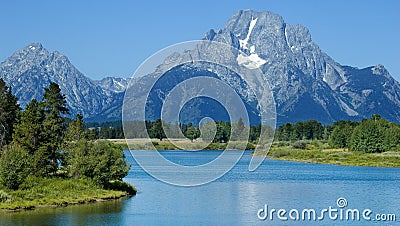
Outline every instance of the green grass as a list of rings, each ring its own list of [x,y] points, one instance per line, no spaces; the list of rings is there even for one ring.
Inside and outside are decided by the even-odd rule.
[[[179,150],[183,149],[192,150],[202,149],[207,150],[225,150],[227,147],[227,143],[209,143],[196,141],[192,142],[188,140],[184,139],[180,140],[178,139],[174,141],[181,147],[178,147],[169,141],[170,140],[165,139],[161,141],[155,139],[150,143],[145,140],[140,140],[135,142],[131,142],[128,146],[124,140],[109,140],[118,146],[123,150],[130,150],[128,149],[137,150],[154,150],[154,148],[157,150]],[[233,150],[243,149],[244,145],[242,142],[232,141],[230,144],[229,148]],[[248,142],[245,150],[255,150],[255,144]]]
[[[395,151],[380,153],[371,153],[355,152],[344,149],[334,149],[330,148],[324,143],[308,143],[306,149],[296,149],[287,144],[283,145],[276,142],[266,156],[271,159],[294,161],[321,164],[331,164],[351,166],[363,166],[386,167],[400,167],[400,152]],[[257,153],[257,155],[266,155],[264,153]]]
[[[91,179],[74,179],[52,178],[42,178],[28,177],[18,190],[10,190],[0,187],[0,209],[6,210],[10,210],[33,209],[37,207],[58,206],[62,206],[87,203],[101,200],[114,199],[127,196],[127,192],[118,190],[107,190],[99,187]],[[126,187],[134,188],[129,185],[123,185]]]

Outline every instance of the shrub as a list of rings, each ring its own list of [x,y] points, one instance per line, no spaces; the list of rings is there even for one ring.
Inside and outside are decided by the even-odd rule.
[[[11,202],[13,201],[11,195],[10,195],[4,191],[2,190],[0,190],[0,202]]]
[[[368,119],[370,120],[365,120],[356,127],[355,128],[351,137],[350,144],[350,149],[354,151],[361,151],[367,153],[372,153],[385,151],[386,149],[384,145],[385,125],[387,121],[382,121],[382,119],[378,120],[374,119]]]
[[[111,190],[124,191],[128,193],[126,194],[132,195],[136,195],[137,191],[137,189],[131,185],[123,181],[111,181],[111,182],[107,184],[106,188]]]
[[[39,178],[31,175],[27,177],[24,181],[19,187],[19,190],[27,190],[32,188],[38,185],[40,180],[39,179]]]
[[[383,143],[385,151],[386,150],[395,150],[399,148],[400,148],[400,127],[394,124],[390,124],[388,128],[384,131],[384,138]]]
[[[104,187],[112,180],[122,180],[123,177],[126,176],[131,166],[126,161],[124,153],[119,149],[117,145],[107,141],[95,141],[97,142],[83,140],[78,142],[69,144],[68,151],[67,163],[70,175],[74,177],[86,177],[91,178],[98,184]]]
[[[28,152],[20,147],[16,146],[9,146],[3,150],[1,154],[0,161],[0,181],[2,185],[9,189],[17,190],[20,184],[23,182],[30,172],[28,163],[29,159]]]
[[[352,134],[353,134],[354,128],[350,123],[346,124],[343,124],[335,127],[330,136],[329,141],[330,146],[337,148],[345,148],[349,147]]]
[[[286,149],[274,149],[274,150],[270,152],[272,156],[278,158],[289,155],[290,154],[290,150]]]
[[[293,143],[292,147],[296,149],[306,149],[307,147],[307,143],[304,141],[297,141]]]
[[[359,125],[355,127],[350,140],[350,149],[354,151],[361,151],[366,153],[370,153],[381,152],[398,149],[400,146],[400,126],[389,122],[378,115],[372,115],[371,119],[364,119]]]

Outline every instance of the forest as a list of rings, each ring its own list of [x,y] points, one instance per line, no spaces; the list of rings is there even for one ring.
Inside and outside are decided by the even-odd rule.
[[[33,205],[42,204],[57,204],[65,202],[82,202],[101,197],[113,197],[123,194],[114,192],[110,190],[122,191],[132,194],[136,192],[132,186],[122,182],[122,178],[126,176],[130,167],[120,147],[103,140],[91,140],[82,116],[78,115],[75,119],[69,120],[67,117],[69,112],[65,98],[57,83],[50,83],[49,87],[44,89],[44,94],[41,101],[33,99],[22,112],[17,99],[12,93],[12,89],[6,85],[0,78],[0,129],[0,173],[0,209],[5,202],[7,208]],[[42,189],[42,194],[48,194],[48,197],[38,197],[34,189]],[[60,183],[65,185],[60,187]]]
[[[326,142],[332,148],[346,148],[353,151],[357,151],[369,153],[379,153],[381,152],[400,149],[400,125],[387,121],[379,115],[375,114],[368,119],[363,119],[359,121],[341,120],[329,125],[325,125],[315,120],[311,120],[294,123],[289,122],[275,129],[274,142],[287,142],[296,148],[305,149],[308,141],[319,141]],[[257,144],[261,130],[261,125],[253,126],[245,126],[241,118],[236,122],[232,123],[220,121],[215,123],[215,133],[208,133],[212,128],[209,124],[199,125],[175,123],[171,123],[156,119],[158,120],[145,122],[147,130],[140,134],[134,134],[133,137],[140,138],[146,137],[146,132],[150,138],[162,140],[167,137],[164,129],[170,129],[169,134],[174,138],[179,137],[180,130],[186,138],[192,141],[200,138],[207,139],[213,143],[227,143],[231,138],[231,132],[238,128],[242,132],[246,127],[248,130],[248,143]],[[125,139],[123,131],[122,122],[118,122],[88,123],[92,127],[86,131],[92,139]]]

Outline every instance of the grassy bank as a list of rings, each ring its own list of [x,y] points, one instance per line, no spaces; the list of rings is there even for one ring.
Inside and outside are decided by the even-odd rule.
[[[195,150],[199,149],[208,150],[225,150],[227,147],[227,143],[209,143],[203,142],[199,140],[191,141],[187,139],[174,139],[173,141],[177,146],[172,143],[166,139],[161,141],[157,139],[152,139],[151,143],[144,139],[134,139],[128,140],[129,148],[125,140],[121,139],[109,139],[112,143],[119,145],[120,149],[125,150],[129,150],[130,147],[133,150],[154,150],[154,148],[157,150],[179,150],[183,149],[188,150]],[[230,149],[243,149],[241,148],[235,148],[238,147],[243,147],[243,143],[236,143],[233,141],[230,145]],[[247,150],[251,150],[255,149],[255,145],[251,143],[248,143],[246,149]]]
[[[110,189],[101,188],[89,179],[78,179],[48,178],[42,178],[28,177],[18,190],[10,190],[0,187],[0,209],[4,210],[25,210],[43,207],[53,207],[80,204],[124,197],[128,195],[132,195],[136,193],[136,189],[133,187],[123,182],[118,181],[118,182],[111,183]]]
[[[256,155],[261,155],[266,156],[271,159],[292,161],[305,162],[319,164],[331,164],[351,166],[364,166],[387,167],[400,167],[400,151],[391,151],[380,153],[374,153],[354,152],[347,149],[336,149],[329,147],[326,141],[315,140],[317,141],[280,142],[274,142],[271,149],[267,154],[258,152]],[[128,140],[130,147],[137,150],[150,150],[154,148],[150,143],[146,144],[144,140],[138,139]],[[158,140],[152,140],[152,143],[157,150],[179,150],[176,146],[167,140],[160,141]],[[177,143],[190,148],[190,144],[195,149],[202,146],[199,141],[190,142],[189,140],[176,140]],[[226,143],[212,143],[204,149],[206,150],[224,150],[226,147]],[[125,140],[109,140],[120,145],[122,149],[127,150],[129,149]],[[247,149],[253,150],[256,145],[249,143]]]
[[[347,149],[333,149],[328,147],[328,145],[321,142],[309,142],[305,149],[295,148],[287,143],[283,143],[276,142],[266,156],[271,159],[304,162],[319,164],[331,164],[351,166],[363,166],[386,167],[400,167],[400,151],[394,151],[379,153],[374,153],[354,152]],[[263,155],[263,153],[258,153],[258,155]]]

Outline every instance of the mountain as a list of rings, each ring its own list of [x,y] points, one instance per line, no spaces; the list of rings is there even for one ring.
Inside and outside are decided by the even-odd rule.
[[[228,22],[224,29],[216,30],[212,29],[206,33],[204,40],[214,41],[224,43],[240,50],[246,54],[237,53],[236,63],[250,69],[260,69],[264,77],[269,83],[273,92],[276,105],[278,126],[287,122],[294,122],[314,119],[324,123],[330,123],[343,119],[359,120],[364,117],[369,117],[373,114],[379,114],[391,121],[400,122],[400,83],[393,79],[387,70],[381,65],[360,69],[353,67],[341,65],[335,61],[320,49],[317,44],[313,42],[309,30],[301,25],[291,25],[286,23],[281,16],[270,12],[258,12],[250,10],[243,10],[236,13]],[[174,59],[182,62],[186,59],[191,59],[201,52],[200,46],[195,49],[171,56],[158,68],[164,68]],[[229,84],[239,93],[246,93],[238,84]],[[156,93],[168,93],[169,89],[167,86],[160,86]],[[192,68],[192,70],[207,70],[207,65]],[[160,104],[163,97],[154,97],[159,100],[151,100],[152,103]],[[239,82],[239,80],[222,78],[220,79]],[[242,96],[244,102],[250,101]],[[148,109],[156,109],[156,106],[152,106]],[[218,52],[214,57],[220,57]],[[153,113],[153,117],[160,116]],[[199,116],[203,114],[200,110]]]
[[[119,89],[116,85],[107,87],[107,82],[94,81],[86,77],[73,66],[67,57],[56,51],[52,52],[47,51],[40,43],[32,43],[24,48],[15,52],[13,55],[0,64],[0,77],[4,79],[7,84],[12,87],[14,93],[19,99],[19,104],[23,107],[33,99],[41,100],[44,90],[48,86],[51,81],[59,84],[63,94],[65,94],[68,106],[71,112],[71,117],[81,113],[86,119],[107,120],[115,120],[120,119],[120,111],[115,113],[115,109],[120,109],[122,104],[123,94],[116,91]],[[124,81],[122,78],[115,81]]]
[[[400,122],[400,85],[381,64],[361,69],[339,64],[325,53],[313,42],[309,30],[304,26],[287,24],[281,16],[267,11],[263,12],[248,10],[241,10],[232,16],[225,28],[217,30],[211,29],[205,35],[204,39],[224,43],[247,54],[236,53],[235,63],[251,69],[259,68],[264,79],[269,82],[275,98],[278,124],[314,119],[327,124],[342,119],[358,120],[376,113],[393,122]],[[57,52],[49,52],[36,42],[14,53],[0,65],[0,77],[4,78],[7,84],[12,86],[14,92],[18,97],[23,107],[33,98],[40,99],[44,89],[51,80],[58,83],[66,96],[72,114],[82,113],[86,119],[93,121],[103,121],[120,119],[124,92],[129,80],[110,76],[97,82],[87,78],[74,67],[65,56]],[[151,95],[152,100],[148,102],[147,109],[152,109],[151,118],[159,118],[160,105],[174,84],[193,75],[192,71],[197,71],[228,82],[244,101],[254,121],[257,121],[257,104],[251,95],[247,95],[247,86],[233,75],[228,75],[221,69],[215,68],[210,71],[207,65],[193,64],[170,72],[171,78],[160,83],[153,89],[157,95]],[[218,119],[224,119],[227,115],[220,111],[216,103],[202,100],[197,102],[191,102],[183,113],[193,121],[207,115],[204,111],[212,108]],[[197,54],[201,48],[173,54],[159,68],[166,67],[170,59],[187,59]],[[150,74],[134,81],[145,84],[153,74]],[[143,90],[137,89],[138,94]],[[190,112],[196,112],[195,116]]]
[[[272,86],[277,106],[278,123],[311,119],[316,119],[327,124],[340,119],[359,119],[363,117],[370,117],[371,113],[380,114],[391,121],[400,122],[400,84],[392,78],[389,73],[382,65],[361,69],[340,65],[320,49],[312,40],[309,30],[301,25],[292,25],[285,23],[282,17],[270,12],[258,12],[250,10],[242,10],[235,14],[229,21],[224,29],[217,31],[211,30],[206,34],[206,39],[226,43],[236,47],[254,57],[253,66],[260,68]]]
[[[112,77],[107,77],[100,80],[95,80],[94,82],[104,90],[113,93],[119,93],[124,92],[129,83],[130,79],[126,78]]]

